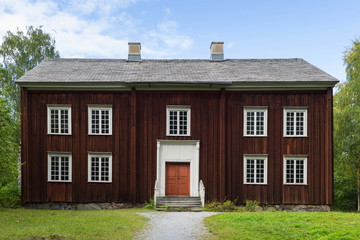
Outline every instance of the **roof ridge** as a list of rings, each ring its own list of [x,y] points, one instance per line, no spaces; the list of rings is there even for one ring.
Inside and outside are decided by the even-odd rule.
[[[132,62],[134,61],[129,61],[126,59],[122,59],[102,58],[47,58],[43,61],[90,61],[88,62],[95,61],[121,61]],[[279,61],[300,60],[305,61],[304,59],[300,58],[243,58],[239,59],[235,58],[229,58],[219,62],[234,61]],[[192,61],[212,61],[209,59],[178,59],[174,58],[176,59],[142,59],[142,61]]]

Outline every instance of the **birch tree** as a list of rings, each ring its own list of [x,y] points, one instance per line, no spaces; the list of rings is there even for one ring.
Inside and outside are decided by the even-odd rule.
[[[19,30],[15,33],[8,31],[4,37],[0,49],[0,189],[11,182],[17,181],[17,170],[20,140],[20,90],[15,81],[36,66],[46,57],[51,58],[59,57],[59,53],[55,50],[55,40],[49,34],[44,32],[41,27],[37,28],[31,26],[27,28],[25,33]]]
[[[346,51],[344,57],[344,63],[346,67],[347,76],[346,81],[339,85],[339,90],[334,97],[334,135],[335,167],[335,196],[337,197],[337,201],[349,202],[350,206],[352,201],[354,205],[357,205],[358,212],[360,209],[360,44],[359,40],[354,40],[351,48]],[[346,200],[346,196],[351,198]]]

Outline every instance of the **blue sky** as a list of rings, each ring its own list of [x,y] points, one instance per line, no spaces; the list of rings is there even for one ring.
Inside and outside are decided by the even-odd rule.
[[[209,59],[211,41],[225,41],[225,58],[302,58],[327,72],[340,80],[345,80],[346,76],[343,64],[343,55],[346,48],[350,47],[352,40],[360,37],[360,1],[351,0],[333,1],[264,1],[256,1],[184,0],[180,1],[148,0],[46,0],[0,0],[0,35],[3,36],[7,30],[14,31],[18,28],[24,30],[27,25],[39,26],[43,24],[44,29],[56,39],[56,46],[62,57],[113,58],[127,58],[127,41],[139,41],[142,45],[142,59],[155,58],[180,58]]]

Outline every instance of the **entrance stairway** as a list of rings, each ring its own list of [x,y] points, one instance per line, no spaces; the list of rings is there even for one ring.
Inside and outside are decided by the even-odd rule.
[[[201,210],[202,208],[200,197],[188,197],[176,196],[172,197],[166,196],[168,197],[159,197],[157,198],[156,207],[164,207],[166,206],[172,208],[186,208],[197,209]]]

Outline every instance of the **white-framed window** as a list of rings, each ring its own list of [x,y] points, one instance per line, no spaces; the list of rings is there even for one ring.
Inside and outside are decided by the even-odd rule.
[[[88,109],[88,129],[89,135],[112,135],[112,106],[89,106]]]
[[[51,182],[71,182],[72,180],[72,155],[69,153],[48,153],[48,181]]]
[[[283,115],[283,120],[284,130],[283,128],[284,133],[284,137],[306,137],[307,135],[307,109],[305,108],[284,108]]]
[[[267,113],[268,111],[266,107],[245,107],[244,110],[244,136],[267,136]]]
[[[67,105],[48,105],[47,108],[47,130],[48,134],[56,134],[67,135],[71,135],[71,106]]]
[[[267,155],[244,155],[244,184],[267,184],[267,177],[268,165],[267,161],[268,159]]]
[[[190,106],[167,106],[166,112],[167,111],[166,117],[167,116],[166,126],[167,136],[190,136],[190,119],[191,115]]]
[[[301,156],[284,156],[283,176],[283,180],[284,184],[293,184],[306,185],[307,183],[307,157]]]
[[[100,182],[107,183],[112,182],[112,154],[110,153],[89,153],[88,156],[88,182]]]

